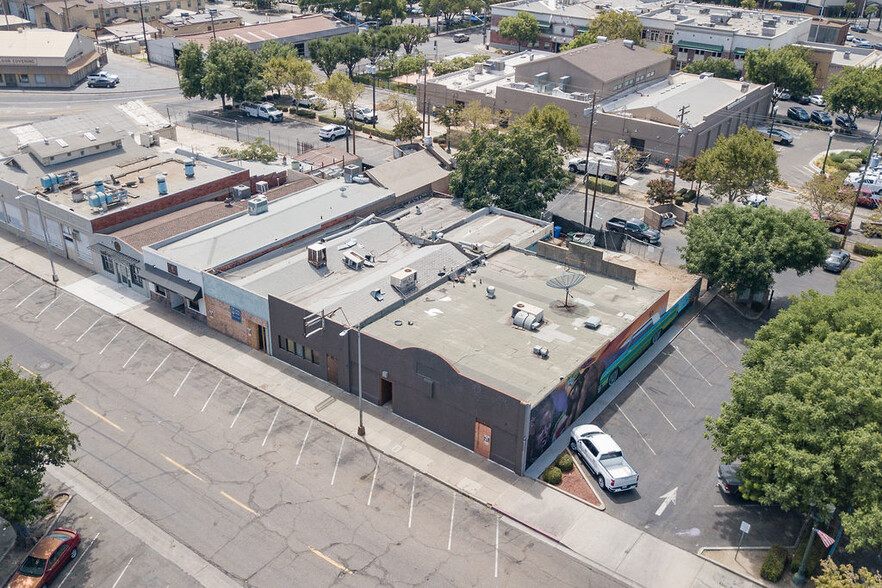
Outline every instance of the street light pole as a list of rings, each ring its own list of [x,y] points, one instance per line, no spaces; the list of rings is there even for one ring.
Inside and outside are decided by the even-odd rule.
[[[216,11],[217,10],[213,8],[209,8],[208,10],[211,22],[212,34],[214,40],[216,40],[217,39],[216,34],[216,28],[214,22],[214,18]]]
[[[359,421],[357,432],[359,436],[365,436],[365,429],[363,421],[363,398],[362,375],[362,365],[361,342],[361,324],[359,323],[354,327],[357,332],[357,350],[358,372],[358,399]],[[340,333],[340,336],[345,336],[354,328],[352,327],[348,327]]]
[[[595,91],[592,96],[591,108],[584,109],[584,115],[588,115],[590,110],[589,134],[587,139],[585,169],[585,200],[583,212],[583,228],[588,226],[587,218],[588,198],[588,161],[590,157],[593,129],[595,120],[596,102],[596,98],[597,92]],[[595,195],[596,193],[597,176],[595,176]],[[593,202],[592,204],[592,217],[593,215]],[[598,159],[598,169],[599,167],[599,157]]]
[[[680,109],[680,118],[677,133],[677,139],[674,163],[672,181],[672,190],[676,190],[677,168],[679,164],[679,157],[681,138],[688,132],[684,126],[684,116],[688,113],[687,106],[683,105]]]
[[[53,284],[57,284],[59,280],[55,267],[47,232],[45,220],[42,214],[39,198],[36,194],[33,194],[36,204],[39,219],[40,219],[41,226],[44,238],[44,241],[51,268]],[[16,201],[25,195],[23,194],[16,197]]]
[[[376,101],[376,81],[377,67],[373,59],[371,64],[367,66],[367,70],[372,76],[372,99],[373,127],[375,130],[377,122]]]
[[[828,143],[823,162],[822,169],[822,174],[825,174],[826,165],[833,138],[835,137],[835,131],[831,130],[829,134],[829,138]]]
[[[145,20],[144,22],[144,17],[142,1],[139,0],[138,4],[139,6],[141,25],[142,23],[142,33],[144,40],[146,56],[147,56],[148,65],[151,63],[150,60],[149,46],[147,38]]]

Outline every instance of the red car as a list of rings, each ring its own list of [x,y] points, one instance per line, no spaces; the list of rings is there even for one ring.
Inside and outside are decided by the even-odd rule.
[[[840,214],[828,214],[820,218],[816,215],[812,215],[815,220],[822,220],[827,225],[829,230],[838,234],[843,234],[847,233],[848,227],[848,217]]]
[[[861,194],[857,197],[857,205],[860,206],[873,209],[877,208],[879,204],[880,198],[877,194],[873,194],[866,190],[862,190]]]
[[[39,588],[48,585],[59,573],[68,562],[76,557],[81,540],[78,532],[65,528],[59,527],[40,540],[34,547],[7,584],[7,588]]]

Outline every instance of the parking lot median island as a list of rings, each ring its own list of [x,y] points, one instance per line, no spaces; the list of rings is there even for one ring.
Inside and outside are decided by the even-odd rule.
[[[742,547],[739,551],[734,547],[724,548],[704,548],[698,551],[700,556],[716,563],[740,575],[751,579],[759,585],[772,587],[783,583],[772,583],[761,578],[760,570],[768,552],[768,548]]]
[[[573,456],[568,449],[565,453],[569,455],[573,458],[574,467],[569,471],[563,471],[561,481],[559,485],[549,485],[590,505],[601,510],[605,510],[605,506],[598,496],[588,480],[586,472],[577,457]]]

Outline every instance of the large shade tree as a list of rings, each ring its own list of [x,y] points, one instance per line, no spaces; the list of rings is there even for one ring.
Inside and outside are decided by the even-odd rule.
[[[843,528],[849,539],[847,550],[882,548],[882,361],[882,312],[882,258],[876,257],[839,279],[835,295],[825,297],[813,291],[805,293],[758,331],[742,358],[743,372],[733,375],[732,400],[723,404],[719,419],[707,419],[707,430],[725,462],[741,460],[740,477],[752,486],[752,496],[762,503],[828,518],[830,505],[840,512]]]
[[[267,86],[259,76],[259,67],[257,55],[243,42],[237,39],[229,40],[212,40],[205,61],[205,74],[203,78],[203,87],[204,97],[210,99],[220,96],[225,107],[227,98],[237,102],[249,99],[258,99],[266,92]]]
[[[815,84],[814,74],[808,59],[811,52],[809,48],[793,45],[788,45],[779,49],[761,48],[748,50],[745,56],[744,76],[747,80],[759,84],[775,84],[772,99],[773,106],[779,99],[781,93],[786,91],[795,96],[807,95],[811,92]]]
[[[882,71],[876,68],[856,67],[848,67],[829,81],[824,91],[824,97],[829,109],[834,112],[842,112],[854,119],[864,113],[872,114],[882,111]]]
[[[475,129],[464,139],[456,156],[457,168],[451,176],[450,186],[452,195],[463,199],[465,207],[473,210],[492,205],[514,212],[537,217],[543,212],[547,204],[571,181],[563,166],[563,158],[557,145],[555,137],[540,130],[515,125],[505,133],[500,133],[498,129]]]
[[[560,147],[566,152],[576,151],[580,144],[580,138],[576,129],[570,122],[568,113],[563,109],[553,104],[546,104],[541,109],[534,105],[528,112],[515,120],[515,124],[539,130],[546,134],[554,137]]]
[[[62,466],[69,461],[79,442],[77,435],[71,432],[62,408],[73,401],[73,396],[64,397],[47,381],[40,376],[22,377],[7,357],[0,365],[0,517],[10,522],[15,530],[18,540],[23,542],[31,536],[26,523],[49,512],[52,503],[43,496],[43,476],[48,465]]]
[[[775,274],[791,268],[801,275],[819,266],[827,255],[828,235],[826,226],[814,220],[806,210],[798,209],[785,212],[773,207],[737,207],[731,203],[711,209],[700,215],[691,215],[683,232],[687,243],[681,250],[686,269],[692,273],[702,275],[712,284],[718,285],[725,290],[739,292],[761,292],[773,286]]]
[[[530,12],[519,12],[515,15],[506,17],[500,20],[498,27],[499,36],[517,42],[519,52],[523,45],[530,45],[536,42],[539,36],[539,27],[537,19]]]
[[[645,45],[642,38],[643,26],[639,19],[634,15],[628,12],[606,11],[592,20],[587,31],[579,34],[563,49],[567,50],[595,43],[600,36],[611,40],[616,39],[630,40],[639,45]]]
[[[709,186],[714,197],[731,202],[744,201],[750,193],[767,194],[771,191],[771,183],[779,180],[779,173],[777,165],[777,154],[771,141],[756,131],[746,126],[741,126],[736,134],[728,136],[720,136],[712,148],[705,151],[698,157],[695,172],[695,179]]]

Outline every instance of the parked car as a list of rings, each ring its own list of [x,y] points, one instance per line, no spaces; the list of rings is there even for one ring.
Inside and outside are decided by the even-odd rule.
[[[349,130],[345,126],[337,124],[329,124],[324,126],[320,129],[318,134],[320,139],[327,140],[334,140],[338,138],[346,136]]]
[[[81,540],[80,535],[76,531],[62,527],[58,527],[39,541],[20,565],[7,584],[8,588],[36,588],[46,586],[54,579],[68,562],[76,557]]]
[[[266,102],[257,103],[245,101],[240,104],[240,110],[249,117],[262,118],[274,122],[280,122],[283,118],[283,113],[276,108],[272,103]]]
[[[853,41],[854,37],[851,33],[848,33],[846,36],[846,41],[849,42]]]
[[[777,94],[780,101],[781,100],[786,101],[791,100],[791,94],[786,91],[782,91]]]
[[[846,177],[844,183],[856,190],[862,178],[861,191],[877,195],[882,194],[882,176],[874,170],[870,170],[865,174],[861,171],[849,173]]]
[[[833,250],[824,262],[823,270],[835,273],[840,273],[850,264],[850,255],[848,252],[840,250]]]
[[[853,44],[855,48],[864,49],[871,49],[869,50],[875,49],[875,45],[866,41],[862,42]]]
[[[816,220],[820,220],[828,226],[828,230],[837,234],[843,234],[847,233],[848,227],[848,217],[840,214],[829,214],[819,217],[816,214],[812,216]]]
[[[787,117],[793,120],[804,122],[810,122],[810,116],[806,110],[801,107],[796,106],[788,108]]]
[[[864,188],[857,198],[856,205],[867,208],[874,209],[879,206],[880,199],[880,195]]]
[[[882,43],[874,43],[873,45],[874,49],[878,50],[882,50]]]
[[[639,219],[633,218],[627,220],[615,217],[606,220],[605,227],[608,232],[618,232],[623,233],[633,238],[648,244],[658,245],[660,241],[660,231],[652,228],[645,222]]]
[[[867,27],[856,23],[850,26],[850,30],[855,32],[862,33],[867,33],[868,31]]]
[[[717,485],[723,493],[731,495],[736,494],[740,494],[741,481],[738,477],[738,471],[741,465],[735,464],[721,464],[718,468],[718,480]]]
[[[794,138],[789,132],[776,128],[771,130],[765,127],[761,127],[756,129],[759,133],[767,136],[775,143],[780,143],[783,145],[792,145]]]
[[[795,96],[791,99],[798,103],[803,105],[807,105],[811,103],[810,102],[809,96],[801,95],[803,96]]]
[[[766,195],[758,194],[752,194],[746,198],[746,205],[756,208],[763,206],[767,204],[768,197]]]
[[[586,161],[585,157],[577,157],[569,160],[568,167],[571,172],[585,174],[587,169],[587,173],[592,176],[598,176],[606,180],[616,180],[617,176],[617,167],[614,159],[602,157],[592,157]]]
[[[453,41],[456,43],[464,43],[469,41],[469,35],[462,33],[457,33],[453,35]]]
[[[96,79],[87,81],[87,86],[91,88],[113,88],[117,86],[119,82],[118,77],[117,79],[103,78]]]
[[[368,123],[375,123],[377,120],[377,116],[370,107],[355,106],[350,115],[356,121]]]
[[[833,120],[830,114],[824,111],[820,110],[813,110],[810,117],[811,121],[823,125],[828,126],[833,124]]]
[[[856,130],[857,128],[855,121],[846,115],[838,115],[835,119],[835,124],[840,127],[847,130]]]
[[[100,71],[94,74],[90,74],[86,77],[87,82],[91,82],[99,80],[112,80],[118,83],[120,77],[114,74],[110,74],[105,71]]]
[[[817,106],[824,107],[826,104],[823,95],[811,95],[809,98],[810,103]]]
[[[326,105],[325,101],[323,99],[313,92],[306,92],[298,101],[297,106],[300,108],[312,108],[318,110],[324,109]]]
[[[570,447],[584,462],[590,471],[595,476],[600,487],[611,492],[620,492],[637,488],[639,476],[625,459],[621,449],[612,438],[595,425],[582,425],[573,428],[571,434]]]
[[[851,40],[852,43],[857,44],[864,43],[868,42],[866,38],[854,36]]]

